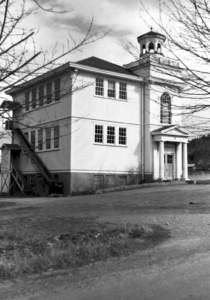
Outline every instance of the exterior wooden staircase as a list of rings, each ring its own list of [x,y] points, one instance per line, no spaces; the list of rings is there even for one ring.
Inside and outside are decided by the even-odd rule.
[[[13,132],[17,138],[18,138],[22,145],[26,154],[30,157],[39,173],[43,176],[49,185],[50,187],[50,193],[54,193],[54,192],[62,194],[63,190],[63,183],[61,182],[57,182],[47,168],[44,163],[38,155],[31,146],[31,145],[28,140],[19,128],[13,128]],[[16,170],[16,173],[14,174],[13,179],[15,175],[16,180],[17,179],[16,183],[20,185],[20,189],[22,189],[23,180],[19,178],[21,178],[21,174]],[[22,181],[22,183],[19,182]]]
[[[11,174],[14,180],[19,188],[21,192],[21,194],[30,194],[34,193],[33,189],[30,186],[27,181],[24,177],[21,172],[14,167],[14,165],[12,165],[12,170]]]

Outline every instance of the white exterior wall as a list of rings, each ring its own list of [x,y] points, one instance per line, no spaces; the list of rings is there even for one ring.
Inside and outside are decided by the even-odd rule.
[[[140,137],[141,133],[140,124],[141,102],[141,88],[139,83],[126,82],[125,80],[103,76],[105,97],[95,96],[95,78],[98,76],[92,76],[82,73],[78,79],[82,82],[92,82],[90,86],[74,94],[73,93],[72,110],[73,119],[72,128],[72,172],[104,172],[113,173],[128,172],[131,167],[136,167],[141,163],[140,159],[141,155],[140,150],[141,150]],[[94,144],[95,124],[99,125],[103,125],[106,133],[106,126],[113,126],[117,129],[120,127],[127,128],[127,146],[116,145]],[[122,100],[112,99],[107,97],[107,80],[112,80],[116,82],[116,92],[118,95],[119,87],[119,82],[123,82],[127,83],[127,100]]]
[[[70,128],[71,120],[70,116],[71,112],[71,95],[67,94],[65,97],[61,97],[60,101],[52,101],[52,103],[37,108],[29,111],[25,111],[25,103],[24,105],[25,97],[25,91],[16,95],[15,100],[23,104],[24,107],[20,110],[16,112],[15,117],[17,121],[15,126],[20,128],[24,132],[22,133],[29,132],[36,129],[36,151],[45,164],[49,171],[56,172],[65,172],[70,170]],[[43,150],[38,150],[38,129],[41,128],[52,127],[55,125],[60,125],[60,138],[59,142],[60,146],[59,149],[53,149],[53,129],[51,135],[51,149],[45,149],[45,130],[44,133],[44,139]],[[21,170],[25,173],[32,173],[36,172],[36,169],[32,163],[30,158],[22,152],[21,159]],[[67,93],[71,86],[71,80],[70,73],[66,73],[61,76],[61,93]],[[19,141],[14,139],[13,143],[19,143]],[[38,87],[40,85],[34,85]]]

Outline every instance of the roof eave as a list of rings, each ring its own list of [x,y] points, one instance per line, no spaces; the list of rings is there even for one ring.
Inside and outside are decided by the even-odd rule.
[[[93,67],[88,66],[75,63],[70,63],[71,67],[76,69],[85,71],[99,74],[112,76],[114,77],[123,78],[135,81],[142,82],[144,81],[143,77],[139,77],[135,75],[124,74],[122,73],[105,70]]]
[[[50,77],[52,77],[52,75],[56,75],[61,73],[70,68],[70,62],[68,62],[63,65],[58,67],[35,78],[21,84],[5,91],[5,94],[10,95],[14,94],[14,93],[23,89],[27,87],[37,83],[44,79],[46,79]]]
[[[10,89],[5,92],[7,95],[11,95],[21,90],[39,82],[44,79],[46,79],[52,76],[52,75],[59,74],[64,71],[71,68],[85,71],[95,73],[112,76],[115,77],[127,79],[135,81],[142,82],[144,78],[137,77],[139,76],[125,74],[101,69],[75,63],[71,62],[68,62],[62,66],[46,73],[26,82],[18,86],[14,87]]]

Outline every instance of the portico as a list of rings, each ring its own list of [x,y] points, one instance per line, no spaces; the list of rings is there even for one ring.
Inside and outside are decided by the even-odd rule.
[[[153,180],[161,180],[174,179],[181,180],[179,179],[188,180],[187,152],[187,146],[189,134],[187,131],[175,125],[165,126],[159,129],[155,130],[151,132],[152,137],[153,151]]]

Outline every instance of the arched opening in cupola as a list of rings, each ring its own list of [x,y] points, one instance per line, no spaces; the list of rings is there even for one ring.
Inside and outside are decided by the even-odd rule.
[[[149,53],[154,53],[155,49],[154,47],[154,43],[150,42],[149,45]]]
[[[161,53],[161,44],[159,42],[157,45],[157,53]]]
[[[146,52],[146,47],[144,43],[142,46],[142,54],[145,54]]]

